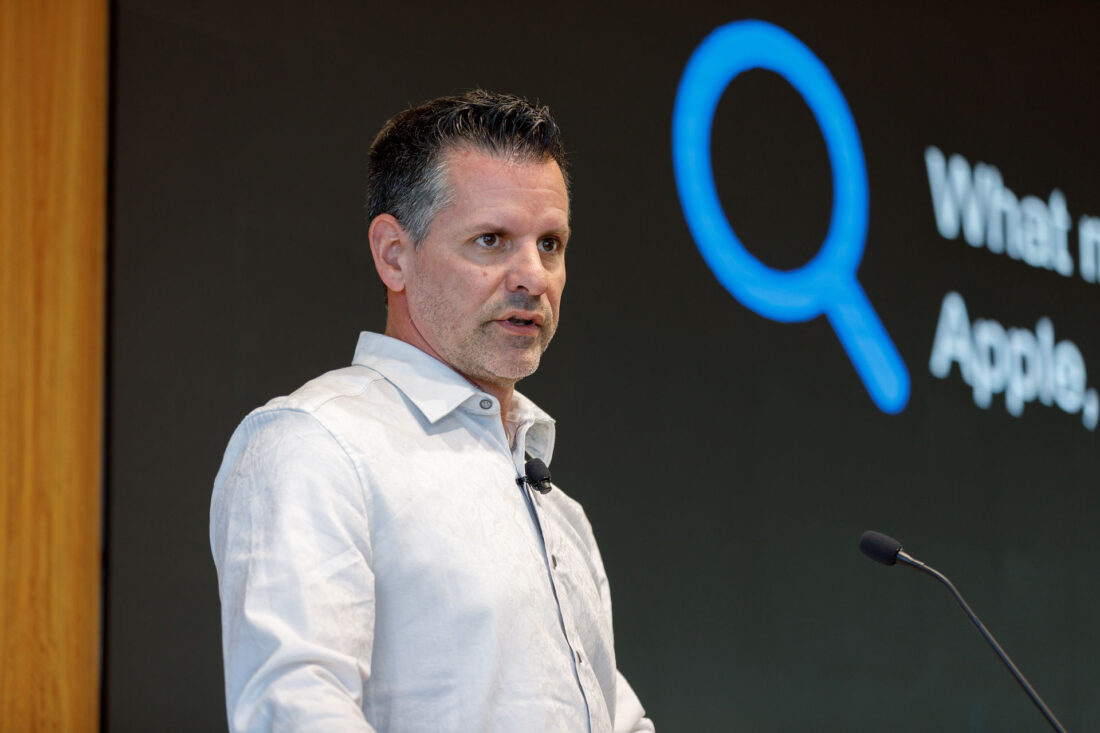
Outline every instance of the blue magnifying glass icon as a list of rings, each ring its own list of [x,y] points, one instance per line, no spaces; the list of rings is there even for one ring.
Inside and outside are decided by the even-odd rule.
[[[783,322],[804,321],[825,314],[875,404],[885,413],[899,413],[908,402],[910,387],[908,370],[855,275],[864,251],[869,211],[867,178],[862,149],[855,123],[842,92],[823,63],[803,44],[787,31],[762,21],[739,21],[716,28],[694,51],[681,78],[674,107],[672,144],[675,178],[685,218],[704,260],[724,287],[745,306],[770,319]],[[714,112],[727,86],[739,73],[756,67],[780,74],[798,91],[812,111],[826,143],[832,171],[833,203],[828,233],[816,256],[800,268],[784,272],[764,265],[745,249],[726,217],[717,194],[709,152]]]

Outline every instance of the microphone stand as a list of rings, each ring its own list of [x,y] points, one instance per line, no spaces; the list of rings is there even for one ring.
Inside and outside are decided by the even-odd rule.
[[[897,560],[902,562],[911,567],[928,574],[937,579],[947,587],[963,610],[1027,694],[1053,728],[1060,733],[1066,733],[1064,728],[1052,712],[1024,676],[1014,664],[1007,654],[970,608],[959,592],[947,577],[933,568],[914,558],[900,549],[897,553]]]

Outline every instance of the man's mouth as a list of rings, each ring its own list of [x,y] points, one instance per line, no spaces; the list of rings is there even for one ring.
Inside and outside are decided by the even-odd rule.
[[[498,325],[513,334],[532,338],[537,336],[542,330],[544,323],[544,318],[540,313],[532,311],[513,311],[502,314],[496,321]]]
[[[504,324],[525,328],[534,327],[541,328],[544,322],[544,316],[539,312],[535,310],[517,309],[513,309],[503,313],[498,317],[498,321]]]

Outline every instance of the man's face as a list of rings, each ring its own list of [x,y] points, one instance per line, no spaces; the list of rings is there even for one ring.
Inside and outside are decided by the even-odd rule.
[[[566,277],[564,257],[568,235],[568,195],[558,163],[508,160],[477,151],[457,150],[446,155],[447,171],[452,193],[451,203],[436,214],[426,236],[412,256],[405,285],[410,319],[420,335],[438,357],[475,382],[505,387],[534,372],[557,327],[560,300]]]

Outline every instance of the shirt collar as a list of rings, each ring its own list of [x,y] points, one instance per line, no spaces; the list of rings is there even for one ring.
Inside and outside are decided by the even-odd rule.
[[[368,367],[380,373],[409,399],[430,423],[435,423],[472,399],[489,396],[448,365],[414,346],[403,341],[372,332],[361,332],[356,348],[352,364]],[[525,396],[517,391],[513,393],[511,420],[519,424],[531,422],[525,441],[527,451],[549,464],[555,441],[554,419]]]
[[[525,450],[533,457],[541,459],[545,464],[549,465],[552,457],[556,436],[554,419],[529,399],[517,391],[513,392],[511,416],[513,422],[520,424],[530,421],[531,425],[526,433],[524,441]]]

